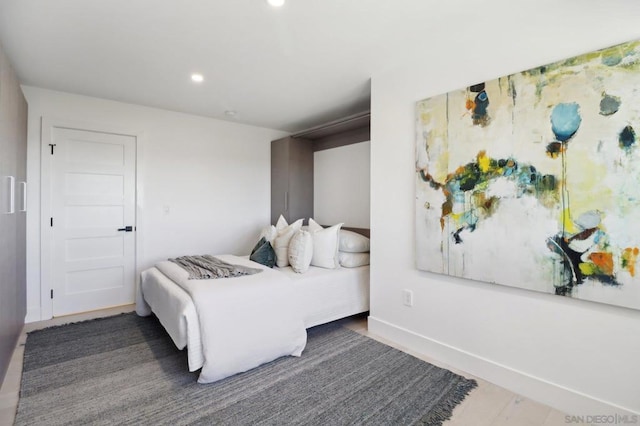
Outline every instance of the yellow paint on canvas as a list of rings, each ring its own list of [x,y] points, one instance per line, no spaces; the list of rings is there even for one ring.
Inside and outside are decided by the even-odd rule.
[[[489,171],[491,159],[486,155],[486,151],[483,150],[478,153],[477,158],[477,162],[481,172],[485,173]]]
[[[622,262],[623,266],[630,274],[633,278],[635,275],[635,266],[639,256],[640,252],[639,248],[636,247],[632,248],[625,248],[622,252]]]
[[[597,271],[596,265],[592,263],[581,263],[578,265],[582,274],[586,276],[594,275]]]
[[[422,131],[421,137],[425,142],[425,146],[428,162],[425,172],[430,174],[435,181],[439,183],[444,183],[449,173],[449,151],[447,133],[447,111],[445,99],[447,95],[442,95],[423,101],[419,105],[418,117]]]
[[[598,210],[605,211],[613,207],[612,203],[614,199],[614,195],[607,181],[607,176],[611,174],[611,170],[607,166],[607,164],[599,161],[593,161],[598,158],[593,156],[592,150],[595,146],[584,143],[568,147],[566,152],[567,160],[566,186],[570,199],[571,210],[577,215],[578,212],[583,212],[593,210]],[[588,173],[584,171],[585,164],[589,165]],[[577,142],[586,142],[580,140]]]
[[[561,220],[563,229],[564,229],[565,233],[570,234],[574,234],[578,232],[579,230],[576,226],[571,218],[571,216],[569,208],[565,208],[562,212],[562,216]]]

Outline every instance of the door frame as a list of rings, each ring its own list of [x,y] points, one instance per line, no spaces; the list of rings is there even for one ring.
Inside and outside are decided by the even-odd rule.
[[[41,167],[40,186],[41,190],[40,227],[40,303],[41,307],[40,320],[45,320],[53,318],[53,301],[51,297],[51,291],[53,287],[53,270],[52,266],[53,234],[50,219],[52,215],[52,200],[53,192],[51,187],[52,163],[50,144],[54,128],[62,128],[97,132],[134,137],[135,141],[135,223],[136,231],[134,235],[134,269],[135,273],[134,294],[139,284],[140,274],[139,266],[143,257],[144,236],[143,215],[143,189],[144,163],[143,158],[144,132],[125,128],[113,124],[97,123],[58,119],[42,116],[41,121]]]

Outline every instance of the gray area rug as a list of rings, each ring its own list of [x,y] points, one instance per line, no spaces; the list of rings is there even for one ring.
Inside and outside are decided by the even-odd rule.
[[[301,358],[285,357],[244,373],[208,385],[196,384],[197,373],[188,373],[186,351],[178,351],[155,317],[141,318],[132,313],[36,331],[29,333],[25,350],[23,373],[16,425],[45,425],[130,424],[175,425],[190,424],[213,425],[275,425],[296,424],[323,425],[356,424],[379,425],[440,424],[450,416],[453,409],[476,386],[476,382],[434,366],[341,326],[339,322],[316,327],[308,330],[308,344]]]

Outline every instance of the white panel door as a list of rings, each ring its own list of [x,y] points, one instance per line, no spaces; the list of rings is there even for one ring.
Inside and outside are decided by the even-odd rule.
[[[134,303],[135,275],[135,137],[83,130],[53,127],[52,131],[51,196],[52,216],[50,225],[52,230],[52,252],[51,256],[53,315],[57,316],[126,304]]]

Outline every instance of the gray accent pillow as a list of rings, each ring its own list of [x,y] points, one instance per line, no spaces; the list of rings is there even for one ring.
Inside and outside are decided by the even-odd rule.
[[[250,260],[263,265],[273,268],[276,262],[276,255],[274,250],[271,245],[266,239],[265,237],[262,237],[253,249],[250,256]]]

